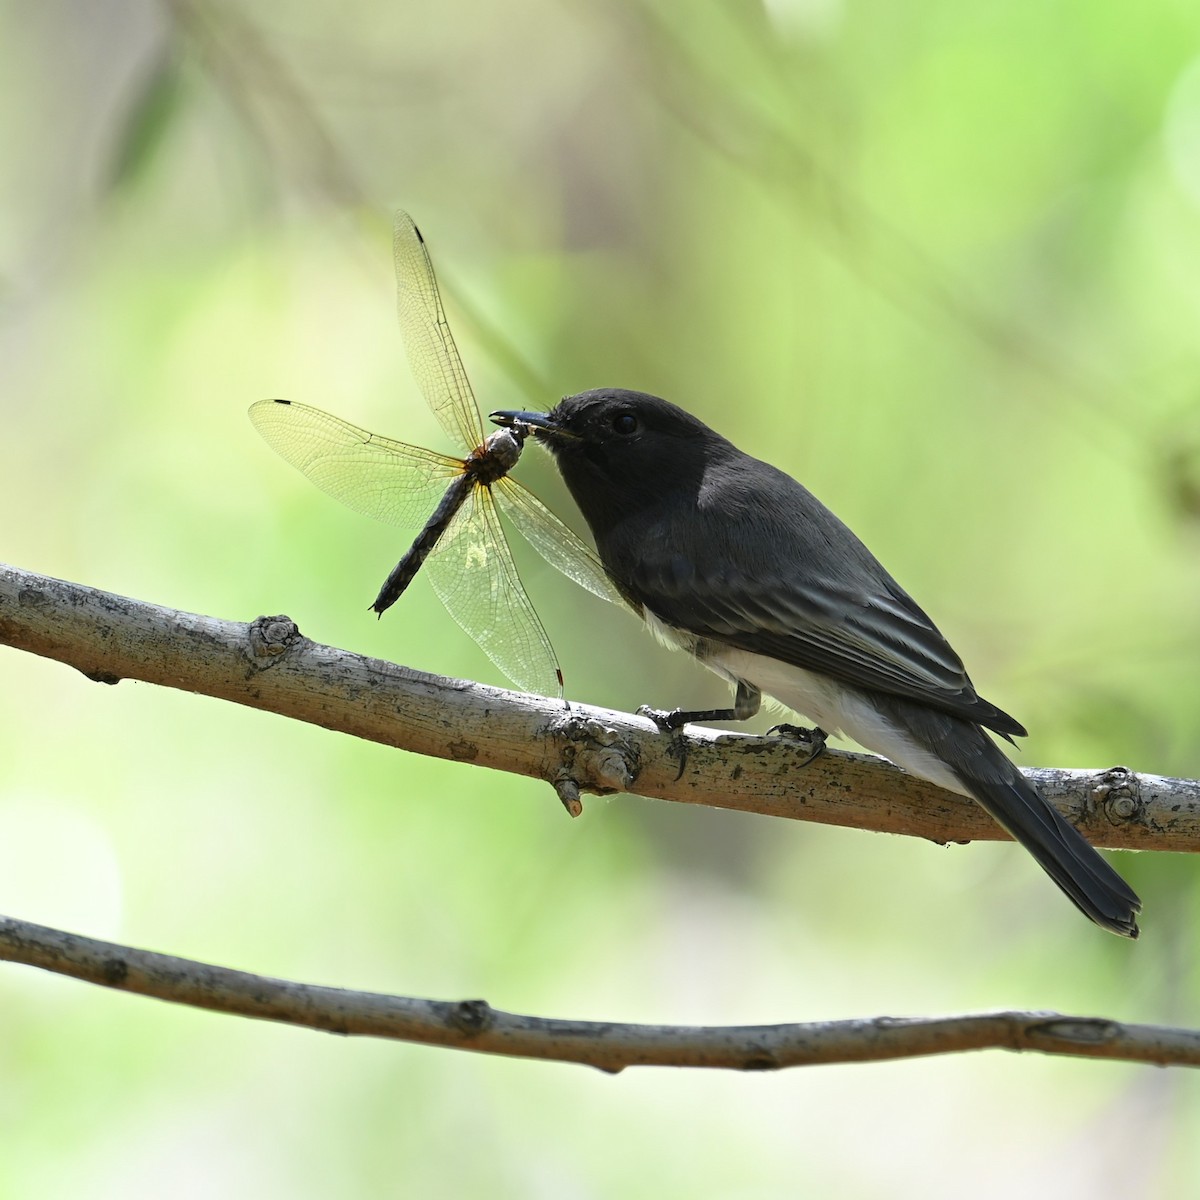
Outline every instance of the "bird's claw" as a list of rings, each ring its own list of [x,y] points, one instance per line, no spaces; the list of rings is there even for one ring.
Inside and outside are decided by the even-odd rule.
[[[683,709],[667,710],[659,710],[647,705],[642,705],[636,710],[637,714],[648,718],[662,731],[676,731],[686,723],[686,714]]]
[[[809,728],[784,723],[775,725],[767,731],[767,735],[806,744],[809,754],[802,765],[806,765],[817,758],[825,751],[828,735],[818,727]]]

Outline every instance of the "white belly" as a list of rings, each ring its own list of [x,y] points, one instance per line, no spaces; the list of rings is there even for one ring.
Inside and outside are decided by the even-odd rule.
[[[957,793],[969,794],[946,765],[934,753],[916,744],[909,734],[892,723],[872,704],[868,695],[819,675],[771,658],[732,648],[722,648],[705,665],[728,677],[744,679],[787,707],[813,721],[828,734],[842,733],[868,750],[882,755],[911,773]]]
[[[944,762],[928,749],[916,744],[908,733],[892,724],[871,702],[867,694],[823,676],[760,654],[707,642],[707,654],[698,661],[732,683],[742,679],[791,710],[813,722],[828,734],[843,734],[866,749],[882,755],[917,776],[960,794],[969,795]],[[654,635],[667,646],[694,651],[694,641],[643,609],[643,614]]]

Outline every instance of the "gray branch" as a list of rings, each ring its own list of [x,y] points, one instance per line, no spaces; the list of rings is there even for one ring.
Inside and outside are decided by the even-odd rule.
[[[807,1065],[878,1061],[994,1049],[1167,1065],[1200,1066],[1200,1031],[1121,1023],[1107,1019],[1032,1012],[1003,1012],[933,1018],[878,1018],[757,1026],[709,1027],[644,1025],[550,1019],[503,1012],[481,1000],[437,1001],[301,984],[116,945],[12,919],[0,918],[0,959],[27,964],[102,986],[205,1009],[352,1036],[369,1036],[513,1057],[585,1064],[613,1073],[633,1065],[768,1070]]]
[[[572,816],[582,811],[582,794],[627,791],[643,796],[919,837],[943,843],[1008,838],[975,803],[912,777],[878,757],[830,751],[807,766],[805,749],[782,739],[701,729],[664,734],[643,717],[435,676],[309,641],[287,617],[262,617],[248,624],[172,610],[0,565],[0,643],[67,663],[93,681],[111,684],[134,679],[236,702],[413,752],[539,778],[550,784]],[[1112,768],[1106,770],[1028,769],[1052,803],[1096,845],[1111,848],[1194,852],[1200,849],[1200,783]]]

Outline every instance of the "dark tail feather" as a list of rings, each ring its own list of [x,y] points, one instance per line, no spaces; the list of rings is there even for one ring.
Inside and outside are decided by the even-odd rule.
[[[979,725],[935,711],[893,699],[889,708],[909,734],[946,764],[968,793],[1027,850],[1064,893],[1091,920],[1114,933],[1131,938],[1139,936],[1136,916],[1142,905],[1137,895],[1107,862],[1041,795]]]
[[[1132,938],[1139,936],[1136,915],[1141,907],[1140,899],[1108,862],[1071,826],[979,727],[950,718],[955,726],[954,736],[942,741],[937,750],[975,800],[1026,849],[1073,903],[1095,923],[1117,934]]]

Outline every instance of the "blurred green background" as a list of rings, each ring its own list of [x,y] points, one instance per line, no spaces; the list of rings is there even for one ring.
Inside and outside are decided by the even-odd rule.
[[[411,384],[395,325],[387,226],[397,204],[420,222],[448,293],[451,321],[485,412],[610,383],[662,393],[804,481],[858,531],[953,640],[983,692],[1031,727],[1022,762],[1199,775],[1200,515],[1200,9],[1179,0],[1127,5],[810,0],[661,2],[231,3],[44,0],[0,6],[0,557],[22,567],[175,607],[239,619],[286,611],[309,637],[440,673],[504,683],[420,582],[381,623],[366,608],[407,538],[339,507],[270,453],[244,415],[264,395],[309,402],[385,434],[449,449]],[[1200,1026],[1197,860],[1158,854],[1118,859],[1146,902],[1142,942],[1128,945],[1089,926],[1016,847],[947,847],[624,798],[593,800],[573,823],[546,785],[403,754],[203,698],[133,684],[98,688],[64,667],[0,649],[0,912],[140,946],[287,977],[580,1018],[717,1024],[1028,1007]],[[1200,1181],[1194,1074],[1001,1054],[761,1075],[632,1070],[623,1076],[321,1035],[188,1011],[11,966],[0,968],[0,1196],[776,1197],[1157,1196],[1190,1194]],[[572,699],[617,707],[721,703],[721,685],[525,554],[526,582],[558,649]],[[577,520],[544,455],[529,453],[518,471],[559,513]]]

